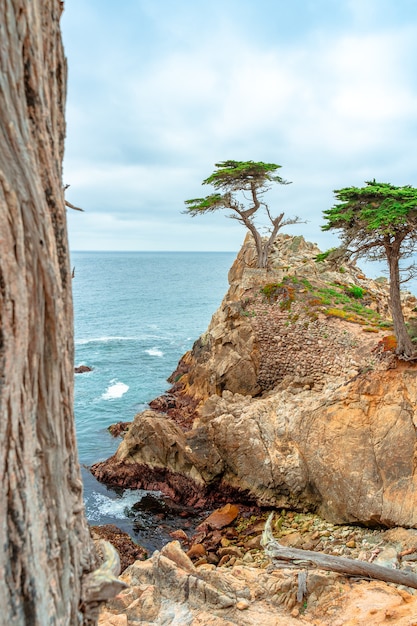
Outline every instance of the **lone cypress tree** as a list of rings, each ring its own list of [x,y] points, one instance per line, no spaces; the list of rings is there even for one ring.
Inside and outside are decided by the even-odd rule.
[[[211,185],[218,191],[203,198],[190,199],[185,201],[186,207],[184,213],[194,216],[223,209],[230,209],[233,213],[228,216],[241,222],[251,233],[254,239],[257,252],[257,263],[259,268],[267,267],[269,251],[280,229],[286,225],[302,222],[298,217],[284,220],[284,212],[274,218],[271,214],[268,206],[262,199],[263,194],[270,189],[273,183],[285,185],[290,183],[274,173],[282,166],[276,164],[260,162],[228,160],[215,164],[216,170],[202,183]],[[255,224],[254,218],[261,206],[265,210],[272,226],[268,238],[263,238]]]
[[[398,187],[391,184],[377,182],[373,180],[361,188],[349,187],[334,191],[339,202],[323,213],[327,223],[321,229],[339,231],[346,252],[367,258],[371,260],[386,259],[389,269],[390,291],[390,303],[395,335],[397,340],[397,355],[405,359],[417,359],[417,352],[407,331],[401,304],[400,285],[400,261],[411,256],[417,244],[417,189],[408,185]]]

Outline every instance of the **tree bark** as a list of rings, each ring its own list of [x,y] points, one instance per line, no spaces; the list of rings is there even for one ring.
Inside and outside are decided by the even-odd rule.
[[[415,348],[407,331],[401,305],[400,278],[399,264],[400,254],[400,249],[402,240],[395,240],[385,246],[386,253],[389,267],[390,285],[390,304],[393,321],[394,331],[397,342],[397,347],[396,352],[401,357],[409,358],[415,355]]]
[[[63,3],[58,0],[0,0],[0,396],[0,546],[0,623],[9,626],[75,626],[86,621],[80,610],[83,577],[92,570],[93,552],[84,513],[80,472],[77,456],[73,414],[73,332],[71,280],[62,179],[62,163],[65,131],[64,112],[66,89],[66,64],[61,41],[59,21]]]
[[[245,216],[243,212],[241,214],[239,211],[240,216],[239,220],[245,225],[252,235],[254,240],[257,254],[257,267],[264,269],[268,267],[268,256],[270,247],[275,239],[279,228],[274,229],[274,232],[267,241],[264,241],[261,235],[251,220]]]

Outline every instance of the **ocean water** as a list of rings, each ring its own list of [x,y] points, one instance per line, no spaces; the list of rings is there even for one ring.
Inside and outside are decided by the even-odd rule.
[[[207,327],[212,315],[218,307],[228,287],[227,274],[236,253],[146,252],[72,252],[71,261],[74,271],[73,287],[75,330],[75,365],[87,365],[93,368],[91,372],[75,375],[75,415],[79,456],[82,466],[87,519],[92,524],[113,523],[125,530],[149,550],[155,549],[168,538],[168,530],[177,524],[176,517],[160,494],[137,491],[109,489],[96,481],[88,471],[89,466],[112,455],[120,442],[108,433],[107,426],[119,421],[131,421],[136,413],[146,408],[148,402],[168,389],[167,378],[175,368],[180,358]]]

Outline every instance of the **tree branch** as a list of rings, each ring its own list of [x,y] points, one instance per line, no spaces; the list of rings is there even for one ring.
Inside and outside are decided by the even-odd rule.
[[[75,206],[65,199],[65,205],[72,209],[84,212],[84,209],[80,208]]]

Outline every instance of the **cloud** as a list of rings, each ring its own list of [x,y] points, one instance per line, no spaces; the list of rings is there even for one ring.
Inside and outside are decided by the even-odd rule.
[[[126,0],[120,10],[107,1],[75,2],[65,10],[70,13],[66,28],[70,72],[65,182],[71,183],[68,199],[92,212],[82,223],[97,224],[95,246],[145,249],[212,249],[237,249],[244,234],[221,214],[194,220],[182,215],[183,200],[210,192],[200,184],[218,161],[230,158],[272,161],[283,165],[282,175],[294,184],[270,192],[271,206],[309,219],[309,226],[296,228],[318,242],[330,237],[320,231],[321,213],[333,203],[332,190],[375,177],[398,184],[417,184],[415,166],[417,91],[415,73],[417,17],[414,5],[405,0],[405,12],[385,0],[343,0],[336,5],[328,0],[306,1],[301,5],[263,0],[255,6],[246,0],[203,3]],[[72,233],[73,247],[88,247],[88,239],[77,230]]]

